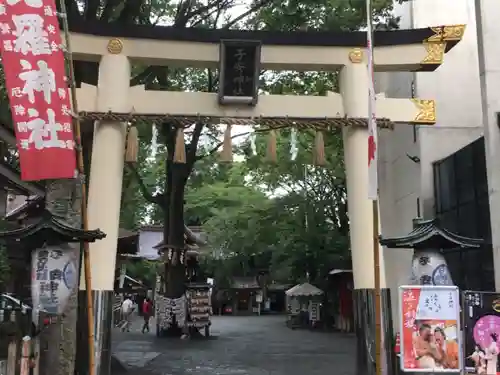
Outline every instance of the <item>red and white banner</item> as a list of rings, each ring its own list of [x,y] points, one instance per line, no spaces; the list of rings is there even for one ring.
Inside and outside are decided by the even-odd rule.
[[[368,118],[368,174],[368,198],[372,200],[377,200],[378,196],[378,173],[377,169],[378,161],[378,140],[376,116],[375,110],[376,102],[374,83],[374,71],[373,48],[373,31],[371,9],[371,0],[366,0],[367,10],[367,41],[368,69],[368,89],[369,99],[368,107],[369,111]]]
[[[75,177],[76,164],[70,99],[67,80],[65,73],[65,62],[55,4],[55,0],[0,0],[0,45],[5,78],[16,136],[21,168],[21,179],[26,180],[61,179]]]

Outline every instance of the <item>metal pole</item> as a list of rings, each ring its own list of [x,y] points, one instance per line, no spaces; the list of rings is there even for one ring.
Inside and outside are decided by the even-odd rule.
[[[81,128],[80,121],[78,117],[78,109],[76,93],[75,78],[73,64],[66,5],[64,0],[60,0],[61,11],[61,15],[66,46],[66,57],[72,101],[72,109],[74,113],[74,119],[73,123],[78,163],[78,178],[81,178],[81,208],[82,226],[83,230],[88,230],[87,199],[86,182],[84,176],[84,170],[83,151],[81,137]],[[86,241],[82,243],[83,251],[83,256],[86,288],[88,336],[89,358],[89,375],[95,375],[95,358],[94,335],[94,320],[91,281],[91,271],[89,245]]]

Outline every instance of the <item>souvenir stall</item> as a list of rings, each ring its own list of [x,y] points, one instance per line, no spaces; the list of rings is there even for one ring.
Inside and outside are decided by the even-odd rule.
[[[323,294],[322,290],[308,283],[301,284],[298,284],[285,292],[287,301],[287,326],[292,329],[299,328],[315,328],[321,320],[320,312],[321,302],[321,298]]]

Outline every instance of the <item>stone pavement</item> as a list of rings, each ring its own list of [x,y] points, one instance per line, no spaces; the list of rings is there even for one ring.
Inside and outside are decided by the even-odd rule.
[[[337,375],[353,375],[355,371],[355,336],[335,333],[314,332],[306,330],[291,330],[285,326],[285,316],[220,317],[216,316],[213,320],[210,339],[185,340],[166,338],[156,338],[154,328],[150,334],[141,334],[141,320],[135,320],[130,333],[113,332],[113,354],[127,369],[127,375],[321,375],[333,373]],[[150,327],[155,328],[154,320]]]

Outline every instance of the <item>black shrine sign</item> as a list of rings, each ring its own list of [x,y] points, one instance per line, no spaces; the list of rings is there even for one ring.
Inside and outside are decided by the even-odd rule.
[[[220,47],[219,88],[219,100],[220,104],[239,104],[256,105],[258,98],[258,86],[260,71],[260,63],[261,45],[260,41],[234,40],[221,40]]]

